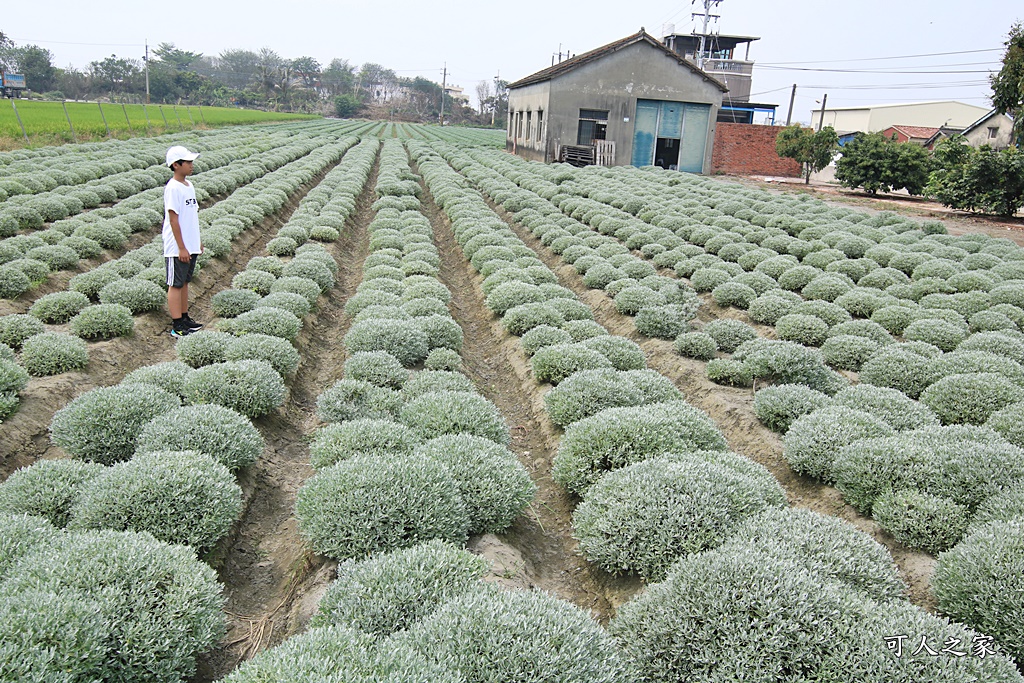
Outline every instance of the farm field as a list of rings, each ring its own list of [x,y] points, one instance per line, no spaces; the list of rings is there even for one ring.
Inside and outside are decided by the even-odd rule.
[[[121,138],[247,124],[312,119],[319,117],[301,114],[290,114],[231,108],[160,105],[148,105],[84,102],[48,102],[17,100],[17,114],[12,106],[0,106],[0,140],[4,141],[0,149],[24,146],[24,138],[18,119],[18,114],[29,138],[34,144],[52,144],[56,142],[72,142],[76,135],[78,141],[101,140],[109,136]],[[68,123],[69,117],[74,130],[74,136]]]
[[[306,121],[0,153],[0,480],[0,611],[0,679],[63,671],[75,680],[375,680],[679,681],[683,680],[1020,681],[1024,561],[1024,252],[1014,241],[942,222],[656,169],[544,167],[506,154],[502,132],[358,121]],[[194,180],[206,250],[191,289],[191,312],[206,328],[177,342],[167,334],[159,241],[165,148],[174,143],[199,151]]]

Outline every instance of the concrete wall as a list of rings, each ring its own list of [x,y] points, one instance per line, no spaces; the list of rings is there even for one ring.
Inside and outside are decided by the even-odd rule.
[[[791,177],[800,177],[802,173],[802,166],[793,159],[779,157],[775,150],[775,141],[781,127],[774,126],[728,123],[718,123],[714,141],[714,149],[711,169],[713,173],[723,173],[743,175],[757,175]]]
[[[965,135],[969,144],[974,147],[979,147],[983,145],[988,145],[994,149],[1001,150],[1011,146],[1012,140],[1013,121],[1005,115],[995,114]],[[995,137],[991,135],[990,128],[995,128]]]
[[[616,142],[615,165],[629,165],[631,161],[634,130],[633,123],[637,99],[667,100],[711,105],[709,129],[705,149],[704,173],[710,173],[714,138],[715,120],[723,98],[723,92],[710,81],[681,64],[673,57],[647,43],[641,42],[629,46],[545,82],[511,90],[509,98],[509,111],[537,111],[537,107],[544,107],[544,126],[542,146],[523,144],[523,137],[508,136],[507,148],[511,150],[514,142],[517,154],[526,158],[551,161],[557,145],[576,145],[580,109],[608,110],[607,139]]]
[[[519,88],[509,93],[509,116],[506,149],[529,160],[546,162],[552,160],[553,150],[549,143],[548,126],[548,119],[550,82],[543,82]]]

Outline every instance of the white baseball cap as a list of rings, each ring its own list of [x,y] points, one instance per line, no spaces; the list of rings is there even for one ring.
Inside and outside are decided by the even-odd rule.
[[[166,153],[166,165],[169,167],[177,161],[185,160],[188,161],[193,161],[201,155],[190,151],[185,147],[179,145],[170,147]]]

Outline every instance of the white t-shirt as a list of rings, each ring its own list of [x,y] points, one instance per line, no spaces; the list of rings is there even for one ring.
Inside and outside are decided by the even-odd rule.
[[[164,203],[165,211],[162,234],[163,242],[163,253],[165,257],[178,257],[179,249],[171,229],[169,211],[173,210],[177,215],[183,241],[185,246],[191,254],[201,253],[201,245],[198,215],[198,205],[193,184],[182,183],[173,178],[167,182],[164,193]]]

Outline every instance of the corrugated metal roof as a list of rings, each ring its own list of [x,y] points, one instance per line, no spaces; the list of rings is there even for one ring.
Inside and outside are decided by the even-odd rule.
[[[567,60],[537,72],[513,83],[508,86],[509,90],[550,80],[582,66],[593,62],[622,49],[641,42],[645,42],[658,49],[674,59],[681,65],[718,87],[723,92],[728,92],[728,87],[699,68],[694,64],[668,48],[648,34],[641,28],[639,32],[582,54],[577,55]]]

